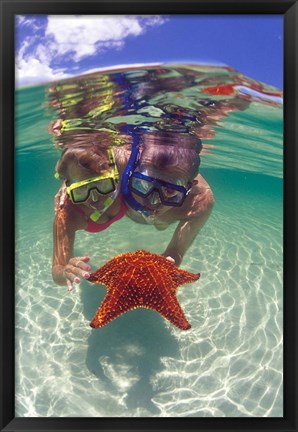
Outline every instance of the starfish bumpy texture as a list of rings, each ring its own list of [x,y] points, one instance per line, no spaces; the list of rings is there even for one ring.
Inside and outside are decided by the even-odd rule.
[[[179,286],[184,284],[193,282],[199,279],[200,274],[194,274],[178,268],[175,264],[170,261],[163,256],[151,253],[144,250],[139,250],[132,253],[125,253],[115,257],[110,260],[100,268],[91,274],[88,280],[94,283],[100,283],[107,286],[107,293],[102,303],[91,322],[91,327],[96,328],[102,327],[125,312],[138,308],[148,308],[158,312],[174,325],[183,330],[188,330],[191,326],[187,320],[176,296],[176,292]]]

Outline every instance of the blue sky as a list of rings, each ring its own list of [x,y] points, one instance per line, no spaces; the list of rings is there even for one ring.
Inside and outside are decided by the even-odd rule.
[[[59,16],[34,15],[30,16],[17,16],[16,21],[16,81],[18,86],[39,84],[119,65],[167,63],[194,63],[225,64],[254,79],[282,89],[283,83],[283,17],[279,15],[237,15],[119,16]]]

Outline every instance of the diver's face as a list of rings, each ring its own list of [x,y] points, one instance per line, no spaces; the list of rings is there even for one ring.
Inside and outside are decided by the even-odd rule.
[[[79,189],[83,200],[84,198],[84,193],[86,193],[86,199],[78,204],[83,205],[93,210],[101,211],[105,208],[105,204],[107,199],[110,195],[108,194],[103,194],[99,193],[97,189],[92,186],[96,186],[96,183],[92,184],[92,183],[87,186],[81,186]],[[96,171],[86,169],[74,163],[70,163],[68,170],[67,186],[74,185],[85,180],[99,177],[108,172],[94,172]],[[111,195],[114,192],[115,191],[111,191]]]
[[[164,170],[158,169],[150,164],[141,164],[135,171],[145,175],[150,178],[164,181],[170,184],[182,186],[186,188],[189,184],[190,180],[185,174],[179,167],[170,167]],[[165,205],[162,201],[160,193],[162,193],[155,187],[152,192],[146,197],[142,197],[137,194],[132,192],[134,198],[147,210],[157,215],[161,215],[171,210],[174,206],[169,205]],[[164,199],[169,200],[178,193],[170,188],[162,188],[162,191]]]

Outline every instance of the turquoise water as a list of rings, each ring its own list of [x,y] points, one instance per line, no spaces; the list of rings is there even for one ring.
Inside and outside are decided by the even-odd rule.
[[[47,130],[48,124],[55,118],[47,106],[47,86],[18,89],[16,101],[16,393],[16,416],[27,417],[57,416],[62,417],[148,417],[283,417],[283,411],[283,217],[282,110],[281,105],[252,100],[247,110],[230,113],[216,123],[214,136],[202,140],[206,146],[201,158],[201,172],[211,186],[216,200],[212,215],[187,253],[181,267],[189,271],[202,274],[196,283],[179,287],[178,298],[192,327],[184,332],[174,327],[152,310],[139,309],[125,314],[101,329],[91,330],[89,323],[105,294],[105,288],[83,281],[71,293],[64,287],[56,286],[51,278],[53,201],[59,185],[54,178],[55,165],[59,155]],[[92,235],[85,232],[78,232],[75,249],[77,255],[90,254],[94,270],[113,256],[123,252],[146,249],[156,253],[163,253],[175,227],[160,232],[148,225],[138,225],[124,217],[104,232]]]

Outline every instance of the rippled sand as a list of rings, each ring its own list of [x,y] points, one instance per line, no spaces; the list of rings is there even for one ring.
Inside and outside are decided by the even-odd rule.
[[[202,274],[198,282],[181,287],[178,292],[179,299],[192,328],[184,332],[175,328],[154,311],[140,309],[125,314],[101,329],[91,330],[89,323],[105,294],[105,287],[82,282],[73,292],[68,293],[66,288],[55,286],[51,278],[51,214],[41,218],[33,209],[30,221],[36,227],[34,235],[27,230],[21,219],[16,231],[18,244],[16,286],[16,416],[82,416],[86,417],[115,416],[252,417],[283,416],[282,377],[282,211],[278,197],[282,187],[281,180],[249,174],[209,170],[206,174],[214,190],[217,202],[211,217],[185,258],[182,268]],[[157,253],[162,252],[174,227],[162,232],[145,225],[138,229],[128,220],[122,219],[105,233],[105,242],[97,235],[92,237],[84,232],[78,233],[77,253],[92,251],[92,265],[96,268],[118,252],[144,248]]]

